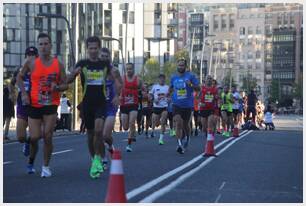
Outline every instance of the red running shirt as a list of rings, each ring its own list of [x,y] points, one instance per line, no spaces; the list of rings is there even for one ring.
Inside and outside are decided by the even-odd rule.
[[[215,109],[217,93],[217,91],[216,87],[210,87],[202,86],[201,91],[202,95],[201,96],[200,102],[205,105],[204,106],[200,106],[200,110],[211,110]]]
[[[126,77],[125,75],[124,81],[124,85],[122,90],[121,99],[121,106],[127,106],[138,105],[138,80],[137,76],[134,76],[134,78],[132,82],[128,82]]]
[[[57,58],[53,58],[52,62],[50,66],[45,66],[42,62],[40,58],[39,57],[35,59],[34,65],[34,69],[31,74],[30,77],[30,84],[31,82],[30,91],[30,96],[31,106],[39,108],[45,106],[52,105],[56,105],[57,107],[60,103],[60,93],[56,91],[51,91],[51,85],[52,83],[59,84],[59,79],[60,71],[59,62]]]

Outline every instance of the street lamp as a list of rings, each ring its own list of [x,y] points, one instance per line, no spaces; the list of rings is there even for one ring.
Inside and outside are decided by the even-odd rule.
[[[206,40],[208,39],[205,39],[205,26],[204,27],[203,41],[202,46],[203,44],[202,48],[202,52],[200,66],[200,81],[202,84],[202,79],[203,77],[202,78],[203,74],[203,70],[202,72],[203,68],[204,53],[205,49],[204,51]],[[207,35],[206,37],[214,37],[217,35]]]
[[[101,37],[101,40],[110,41],[116,41],[120,44],[119,45],[121,53],[122,63],[122,74],[125,74],[125,59],[123,57],[122,44],[120,40],[112,37]]]
[[[69,37],[70,43],[70,49],[72,58],[72,62],[70,59],[70,67],[75,64],[75,58],[72,41],[71,29],[70,24],[67,18],[63,16],[58,14],[46,13],[40,13],[36,16],[43,18],[52,18],[61,19],[65,20],[65,21],[67,25]],[[73,129],[76,129],[77,117],[77,111],[76,107],[77,103],[77,82],[74,82],[73,88],[74,86],[73,94],[74,98],[73,99]]]

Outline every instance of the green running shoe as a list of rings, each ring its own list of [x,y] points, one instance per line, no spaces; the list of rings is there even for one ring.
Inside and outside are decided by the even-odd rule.
[[[90,170],[90,177],[94,179],[98,178],[100,175],[100,173],[98,171],[94,160],[92,160],[92,162]]]
[[[226,133],[228,132],[224,131],[223,130],[222,136],[225,136],[226,138]]]
[[[229,131],[225,133],[225,137],[230,137],[231,136]]]
[[[103,166],[101,162],[101,157],[99,156],[95,156],[94,161],[95,166],[96,164],[96,168],[99,173],[102,173],[104,171]]]
[[[164,145],[164,142],[161,138],[159,141],[159,145]]]
[[[174,129],[173,131],[173,137],[177,136],[176,135],[176,131]]]

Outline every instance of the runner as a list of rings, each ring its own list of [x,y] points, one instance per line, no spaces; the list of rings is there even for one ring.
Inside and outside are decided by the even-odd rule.
[[[165,84],[165,75],[160,73],[159,78],[159,83],[155,84],[152,88],[150,92],[151,98],[153,101],[153,105],[152,126],[152,130],[151,137],[152,137],[156,136],[154,135],[155,127],[157,127],[161,124],[161,131],[159,139],[159,145],[163,145],[164,144],[164,140],[163,140],[165,132],[167,120],[167,112],[169,92],[169,86]]]
[[[122,87],[122,80],[119,71],[113,67],[112,68],[111,62],[110,51],[106,48],[102,48],[100,57],[103,62],[104,60],[108,66],[109,64],[109,67],[107,67],[106,78],[106,116],[104,125],[103,134],[104,142],[107,143],[109,153],[112,155],[114,148],[113,143],[112,132],[114,128],[115,120],[119,104],[119,95],[121,91]],[[107,162],[108,164],[107,158],[105,152],[105,147],[103,147],[102,150],[102,155],[104,170],[107,169]],[[112,72],[116,74],[118,83],[116,85],[120,87],[115,88],[115,80],[111,73],[111,70],[113,70]]]
[[[28,108],[29,106],[22,102],[22,94],[20,90],[19,88],[19,90],[17,100],[17,123],[16,128],[17,138],[20,143],[24,143],[22,151],[23,153],[26,157],[30,155],[30,137],[27,138],[28,117]],[[39,56],[38,55],[38,51],[36,47],[28,47],[25,52],[25,62],[29,59],[34,59]],[[30,81],[29,74],[30,73],[26,74],[23,80],[25,88],[25,90],[29,95],[30,85]],[[35,172],[35,171],[32,164],[29,164],[27,167],[28,173],[31,174]],[[32,155],[32,158],[34,158],[34,155]]]
[[[131,147],[132,141],[136,141],[135,134],[135,122],[137,117],[138,109],[138,92],[139,90],[143,91],[143,86],[142,82],[135,73],[134,68],[134,64],[132,63],[127,63],[126,66],[126,75],[124,76],[124,80],[122,92],[120,98],[121,98],[120,107],[122,125],[124,130],[128,130],[129,128],[128,139],[128,144],[126,147],[126,151],[128,152],[132,152],[132,148]],[[143,93],[144,98],[146,94]]]
[[[152,103],[149,99],[149,93],[148,84],[144,83],[144,93],[146,93],[145,97],[142,100],[142,114],[143,118],[142,125],[145,122],[145,133],[146,138],[149,138],[148,131],[149,128],[152,123],[151,119],[152,115]],[[145,119],[145,121],[144,122],[144,117]]]
[[[198,136],[198,128],[200,125],[200,121],[201,121],[199,117],[199,105],[198,92],[195,91],[194,94],[194,107],[193,116],[195,128],[194,135],[197,136]],[[191,135],[193,135],[192,122],[191,120]]]
[[[214,117],[216,104],[218,92],[216,88],[212,84],[212,78],[209,74],[206,78],[205,84],[202,86],[200,96],[200,113],[202,125],[202,130],[205,135],[205,137],[208,136],[209,132],[207,131],[211,131],[213,136],[214,136],[214,131],[216,126],[216,122]]]
[[[167,109],[168,113],[168,117],[170,130],[169,135],[172,137],[176,136],[175,130],[174,128],[173,113],[173,107],[172,98],[169,98],[168,107]]]
[[[234,125],[232,126],[239,128],[239,121],[241,117],[241,103],[242,99],[238,91],[237,90],[236,86],[233,86],[232,89],[232,93],[234,101],[232,108],[233,106],[233,123]]]
[[[66,83],[66,76],[64,67],[60,61],[55,57],[51,57],[52,45],[50,36],[44,33],[40,33],[37,38],[38,42],[39,57],[35,59],[27,59],[22,68],[18,76],[18,83],[22,96],[22,102],[25,104],[30,104],[28,112],[28,123],[31,140],[30,141],[33,152],[30,157],[29,165],[33,166],[35,157],[36,156],[32,154],[36,154],[38,147],[38,140],[42,135],[44,138],[44,162],[41,173],[41,177],[50,177],[52,174],[49,165],[53,148],[52,140],[53,132],[56,122],[57,112],[57,108],[60,102],[60,92],[65,90],[69,87]],[[27,91],[23,81],[28,73],[30,76],[30,96]],[[44,125],[42,133],[41,126]]]
[[[221,134],[226,137],[230,137],[231,133],[229,132],[231,131],[230,127],[232,124],[232,114],[233,110],[232,110],[233,96],[231,92],[230,93],[229,88],[228,86],[224,86],[224,90],[221,95],[221,106],[222,124],[224,132]]]
[[[193,73],[186,71],[187,65],[187,61],[184,59],[179,59],[177,62],[177,73],[173,75],[171,79],[170,90],[170,95],[173,91],[172,99],[173,103],[173,112],[175,124],[176,135],[178,142],[178,146],[176,150],[178,153],[183,154],[189,143],[190,137],[190,119],[193,106],[193,90],[199,91],[199,82]],[[184,143],[184,149],[182,143],[183,134],[183,130],[186,135],[186,140]]]
[[[137,121],[138,131],[138,135],[141,135],[142,134],[144,129],[143,114],[143,108],[142,103],[143,99],[142,92],[140,89],[138,92],[138,106]]]
[[[120,76],[116,70],[112,68],[107,57],[102,60],[99,57],[101,46],[101,42],[99,38],[95,36],[87,37],[86,43],[88,58],[79,61],[76,65],[74,70],[68,78],[68,83],[73,82],[76,77],[80,74],[83,91],[83,96],[82,103],[84,120],[87,131],[89,152],[91,156],[92,160],[89,174],[93,178],[98,178],[104,170],[101,160],[102,151],[104,151],[104,142],[103,133],[107,107],[106,106],[106,86],[105,79],[108,73],[115,82],[115,88],[120,90]],[[112,102],[116,102],[117,96],[115,96]]]

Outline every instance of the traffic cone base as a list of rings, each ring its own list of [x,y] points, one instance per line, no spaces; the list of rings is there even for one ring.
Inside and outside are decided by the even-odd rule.
[[[127,201],[125,190],[125,184],[123,170],[121,156],[121,154],[119,150],[114,150],[113,152],[111,164],[110,175],[108,186],[107,194],[105,200],[106,203],[126,203]]]

